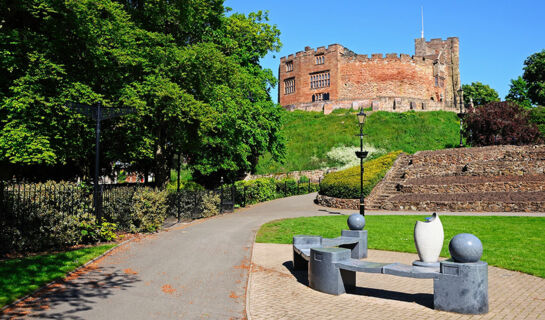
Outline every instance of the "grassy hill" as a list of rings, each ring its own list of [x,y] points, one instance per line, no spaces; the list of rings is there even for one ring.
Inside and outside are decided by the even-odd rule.
[[[286,160],[284,164],[273,161],[268,153],[260,159],[257,168],[257,174],[316,169],[326,167],[334,167],[340,164],[326,157],[327,152],[335,147],[348,146],[359,146],[359,128],[354,110],[337,110],[328,116],[318,112],[306,112],[302,111],[286,112],[283,132],[287,140],[287,151]],[[378,111],[369,115],[364,126],[364,142],[385,152],[399,150],[411,153],[422,150],[435,150],[453,147],[459,144],[459,121],[455,113],[442,111],[393,113]]]

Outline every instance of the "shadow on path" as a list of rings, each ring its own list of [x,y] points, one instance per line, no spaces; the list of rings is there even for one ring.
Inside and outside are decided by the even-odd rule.
[[[408,293],[373,288],[359,287],[355,287],[353,288],[347,289],[347,294],[350,294],[366,296],[384,299],[394,300],[406,302],[413,302],[428,308],[433,309],[434,307],[433,298],[433,294],[425,293],[412,294]],[[296,279],[300,283],[306,286],[309,286],[308,277],[308,272],[304,270],[293,270],[293,261],[287,261],[282,264]]]
[[[97,268],[86,273],[74,276],[69,276],[68,279],[60,280],[36,293],[23,301],[18,303],[14,307],[4,310],[0,317],[1,319],[24,318],[57,319],[86,319],[75,314],[93,309],[99,300],[106,299],[118,290],[125,290],[133,286],[133,284],[140,281],[136,275],[126,273],[119,271],[113,271],[112,267],[107,268]]]

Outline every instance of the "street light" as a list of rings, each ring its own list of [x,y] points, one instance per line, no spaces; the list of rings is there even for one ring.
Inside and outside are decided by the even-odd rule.
[[[368,155],[368,151],[363,151],[363,126],[366,118],[366,114],[363,111],[362,107],[357,115],[358,122],[360,127],[360,151],[356,151],[356,155],[360,160],[360,213],[363,217],[365,214],[364,202],[363,187],[363,176],[364,172],[363,159]]]
[[[460,112],[459,110],[458,116],[460,120],[460,138],[459,147],[463,147],[462,135],[463,123],[464,112],[463,93],[463,89],[461,88],[456,92],[458,92],[459,102]]]

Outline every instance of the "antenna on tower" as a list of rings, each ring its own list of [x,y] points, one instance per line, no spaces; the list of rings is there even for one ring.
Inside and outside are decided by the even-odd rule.
[[[422,23],[421,38],[424,39],[424,25],[423,10],[423,6],[421,6],[421,13]]]

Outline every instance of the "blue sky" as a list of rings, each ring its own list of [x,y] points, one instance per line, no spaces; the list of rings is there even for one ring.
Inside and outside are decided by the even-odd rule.
[[[414,39],[421,36],[421,5],[424,9],[424,30],[426,39],[456,36],[460,38],[460,62],[461,80],[463,84],[479,81],[489,85],[498,91],[502,100],[508,92],[510,80],[523,74],[523,62],[531,54],[545,49],[545,0],[527,1],[478,1],[398,1],[294,0],[290,1],[280,0],[226,0],[225,6],[232,8],[234,12],[246,13],[261,10],[269,10],[270,24],[276,24],[281,32],[280,38],[283,45],[281,51],[269,54],[262,61],[262,66],[273,70],[274,74],[278,77],[278,66],[280,57],[303,50],[305,46],[315,47],[338,43],[357,53],[365,54],[378,53],[401,53],[414,54]],[[272,93],[273,101],[277,100],[276,87]]]

